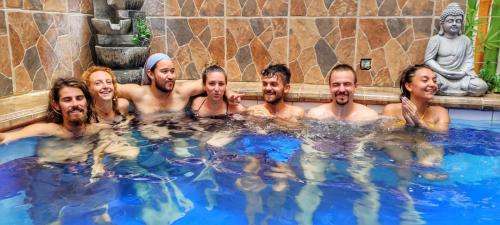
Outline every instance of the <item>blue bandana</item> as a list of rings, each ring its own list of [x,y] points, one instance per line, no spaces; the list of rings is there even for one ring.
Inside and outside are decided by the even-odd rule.
[[[147,74],[147,71],[151,70],[159,61],[164,60],[169,60],[170,62],[171,58],[169,56],[163,53],[156,53],[148,57],[144,66],[144,70],[142,76],[142,82],[141,80],[142,85],[147,85],[151,84],[151,80],[149,78]]]

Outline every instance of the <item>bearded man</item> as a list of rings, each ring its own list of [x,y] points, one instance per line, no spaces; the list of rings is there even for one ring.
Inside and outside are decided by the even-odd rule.
[[[344,64],[339,64],[332,69],[329,76],[329,86],[332,98],[332,102],[315,107],[309,110],[307,117],[320,120],[331,119],[350,121],[352,122],[376,120],[378,116],[377,112],[363,105],[353,101],[355,92],[357,85],[356,73],[350,65]]]

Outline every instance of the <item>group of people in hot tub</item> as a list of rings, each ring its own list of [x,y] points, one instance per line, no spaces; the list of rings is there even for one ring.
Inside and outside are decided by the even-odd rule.
[[[257,117],[274,118],[286,121],[296,122],[304,118],[323,120],[338,120],[356,123],[365,123],[377,120],[379,116],[373,109],[353,101],[357,85],[356,71],[348,64],[337,64],[329,73],[329,85],[332,101],[313,108],[306,113],[302,108],[286,103],[283,98],[290,90],[290,70],[283,64],[270,65],[261,72],[262,92],[264,103],[246,108],[240,104],[241,95],[227,90],[227,74],[222,67],[215,65],[207,67],[202,74],[202,79],[183,82],[176,85],[176,72],[172,59],[164,53],[157,53],[150,56],[145,63],[142,84],[118,84],[112,70],[106,67],[92,66],[84,72],[80,79],[72,78],[60,78],[55,81],[50,91],[47,115],[47,123],[36,123],[15,131],[0,134],[0,143],[7,143],[22,138],[33,136],[55,136],[65,139],[90,135],[125,121],[129,118],[129,104],[132,103],[137,114],[142,116],[155,113],[181,111],[188,107],[196,117],[229,116],[235,114],[251,115]],[[393,128],[416,127],[438,132],[446,132],[449,126],[450,118],[447,110],[441,106],[431,105],[431,101],[437,91],[436,76],[430,68],[425,65],[411,65],[401,73],[400,81],[401,95],[401,103],[385,105],[383,116],[396,118],[385,125]],[[443,157],[434,157],[429,163],[422,159],[421,164],[432,164]]]
[[[264,103],[246,108],[240,104],[241,95],[227,90],[227,75],[224,69],[216,64],[208,67],[202,72],[202,79],[184,82],[176,86],[176,74],[172,59],[164,53],[157,53],[150,56],[145,63],[142,84],[118,84],[113,71],[108,67],[92,66],[83,73],[81,80],[74,78],[60,78],[54,82],[49,94],[49,101],[47,113],[47,123],[37,123],[16,131],[0,134],[1,144],[32,136],[56,136],[64,138],[77,137],[95,133],[102,129],[125,120],[129,112],[129,104],[132,103],[136,112],[141,115],[163,112],[182,111],[190,101],[190,97],[200,95],[205,92],[206,96],[197,96],[189,107],[197,117],[209,117],[236,114],[246,114],[260,117],[275,118],[291,121],[297,121],[303,118],[323,120],[341,120],[356,123],[376,120],[379,116],[374,110],[353,101],[357,85],[356,71],[348,64],[337,64],[329,73],[328,80],[332,101],[313,108],[306,113],[302,108],[285,103],[284,98],[291,88],[290,83],[291,75],[289,69],[283,64],[270,65],[261,72],[262,92]],[[425,65],[411,65],[402,72],[400,77],[401,103],[389,104],[384,107],[383,116],[396,118],[393,126],[421,127],[432,131],[444,132],[448,130],[450,120],[448,111],[441,106],[431,105],[431,101],[437,91],[436,77],[432,70]]]
[[[66,144],[55,146],[43,143],[38,152],[38,161],[48,162],[87,161],[81,156],[86,156],[91,142],[77,150],[77,145],[71,145],[73,141],[86,142],[77,137],[108,134],[113,134],[112,127],[126,125],[131,118],[128,114],[131,109],[144,120],[156,113],[165,112],[181,112],[187,108],[196,117],[219,117],[226,118],[238,115],[246,115],[256,118],[271,119],[279,123],[295,124],[304,119],[323,121],[344,121],[353,125],[374,123],[380,116],[372,109],[353,101],[357,83],[355,70],[348,64],[338,64],[329,72],[328,80],[332,101],[313,108],[306,113],[302,108],[286,103],[284,97],[290,90],[290,70],[283,64],[270,65],[261,72],[262,95],[264,103],[246,108],[240,104],[240,95],[227,90],[227,74],[222,67],[215,65],[207,67],[199,80],[186,81],[176,85],[176,75],[173,61],[166,54],[158,53],[150,56],[145,63],[141,85],[133,84],[118,84],[113,71],[108,67],[92,66],[82,74],[81,79],[71,78],[58,78],[50,89],[46,123],[36,123],[15,131],[0,134],[0,143],[7,143],[23,138],[34,136],[53,136],[61,138]],[[406,162],[412,159],[412,153],[390,145],[411,138],[421,149],[416,154],[418,163],[425,166],[439,165],[443,157],[442,149],[427,148],[428,143],[420,138],[412,135],[413,129],[402,128],[415,127],[434,132],[447,132],[450,120],[447,109],[430,104],[437,91],[436,76],[432,70],[425,65],[413,65],[402,71],[400,81],[401,103],[385,105],[382,116],[395,118],[384,121],[383,126],[391,130],[403,130],[405,133],[385,138],[389,141],[380,141],[388,154],[398,162]],[[303,143],[304,158],[301,162],[306,179],[315,182],[307,182],[297,199],[317,199],[323,194],[316,188],[317,182],[324,180],[327,162],[320,158],[312,161],[306,157],[314,157],[315,148]],[[99,177],[105,173],[104,165],[100,162],[104,153],[126,159],[136,159],[140,153],[138,148],[124,141],[117,141],[117,135],[99,139],[104,142],[109,141],[116,144],[102,143],[94,150],[91,177]],[[248,163],[243,170],[248,174],[236,180],[236,186],[245,193],[258,193],[259,176],[260,164],[255,156],[246,156]],[[278,162],[270,174],[275,180],[274,191],[281,192],[287,188],[287,179],[296,176],[287,164]],[[372,185],[365,179],[371,167],[364,167],[352,158],[353,165],[363,168],[358,171],[352,171],[352,175],[368,192],[367,202],[379,195],[371,190]],[[315,208],[307,205],[300,205],[302,216],[298,220],[310,221]],[[147,134],[147,129],[151,133],[169,132],[157,126],[145,127],[140,128],[146,138],[155,139],[154,135]],[[207,143],[211,146],[220,147],[228,142],[221,141],[225,137],[215,134]],[[254,212],[250,203],[246,211],[249,218],[253,218]],[[352,157],[362,157],[362,150],[352,150]],[[71,148],[71,152],[61,151],[61,148]],[[436,179],[430,176],[425,178]]]

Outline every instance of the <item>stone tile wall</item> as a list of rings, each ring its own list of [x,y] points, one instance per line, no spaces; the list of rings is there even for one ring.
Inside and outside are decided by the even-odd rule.
[[[92,0],[0,0],[0,97],[23,94],[29,92],[49,89],[53,80],[59,77],[72,76],[77,77],[92,64],[92,59],[89,45],[91,41],[91,32],[88,21],[92,12]]]
[[[411,63],[422,63],[424,51],[430,36],[436,33],[437,20],[443,8],[450,2],[458,2],[465,10],[466,0],[146,0],[142,9],[147,15],[153,31],[151,53],[166,52],[174,57],[178,72],[178,77],[182,79],[197,79],[205,66],[216,63],[225,67],[231,81],[259,81],[259,72],[271,63],[286,63],[291,69],[293,83],[325,84],[329,69],[339,63],[348,63],[358,68],[360,58],[372,58],[372,69],[367,71],[358,70],[359,84],[367,86],[393,87],[397,85],[399,72]],[[92,12],[92,0],[0,0],[0,80],[0,97],[49,88],[52,79],[61,76],[77,76],[92,63],[90,48],[91,38],[88,20]]]
[[[153,30],[152,52],[165,52],[174,57],[179,77],[185,79],[198,78],[206,65],[214,63],[225,66],[230,81],[258,81],[260,71],[271,63],[283,63],[288,65],[292,72],[292,83],[326,84],[328,71],[337,64],[346,63],[358,66],[361,58],[372,58],[372,69],[367,71],[357,69],[359,76],[359,83],[366,86],[393,87],[397,85],[399,72],[410,64],[423,62],[423,56],[429,38],[435,33],[439,16],[443,8],[451,2],[458,2],[465,10],[466,0],[146,0],[143,9],[149,17]]]

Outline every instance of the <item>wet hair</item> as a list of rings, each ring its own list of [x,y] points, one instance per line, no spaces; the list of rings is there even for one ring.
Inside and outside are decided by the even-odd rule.
[[[430,67],[424,64],[418,64],[414,65],[411,65],[402,71],[400,78],[400,83],[399,81],[401,92],[401,97],[405,97],[410,98],[411,92],[406,88],[405,84],[407,83],[411,83],[413,79],[413,78],[418,70],[426,68],[427,69],[432,70]]]
[[[212,65],[205,68],[205,69],[202,73],[202,81],[205,86],[206,83],[208,74],[214,72],[218,72],[223,73],[225,78],[225,82],[227,83],[227,75],[224,69],[221,67],[217,65]]]
[[[328,76],[329,77],[329,81],[328,83],[330,86],[331,80],[331,79],[333,72],[350,71],[353,73],[354,77],[354,84],[358,83],[357,82],[357,78],[356,73],[352,66],[351,66],[347,64],[339,64],[332,68]]]
[[[261,72],[261,75],[265,77],[271,77],[277,75],[281,75],[285,84],[289,84],[291,78],[291,74],[289,69],[283,64],[273,64],[275,65],[270,65]]]
[[[65,87],[71,87],[80,89],[83,93],[87,101],[87,117],[85,122],[88,124],[92,122],[90,121],[96,120],[96,116],[93,107],[92,101],[92,97],[87,87],[84,82],[75,78],[59,78],[54,81],[53,85],[49,93],[49,102],[47,112],[47,121],[59,124],[62,124],[64,120],[61,112],[54,107],[53,104],[59,104],[60,96],[60,90]]]
[[[102,71],[107,73],[111,75],[112,82],[114,89],[112,101],[112,108],[115,113],[115,114],[119,115],[121,114],[118,109],[118,102],[117,79],[111,68],[99,66],[91,66],[82,74],[81,78],[89,88],[91,84],[91,83],[90,79],[92,74],[95,72]]]

